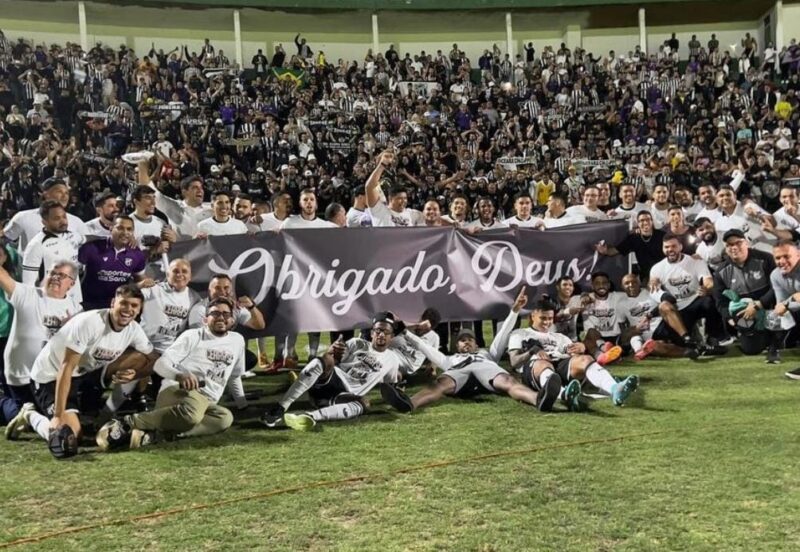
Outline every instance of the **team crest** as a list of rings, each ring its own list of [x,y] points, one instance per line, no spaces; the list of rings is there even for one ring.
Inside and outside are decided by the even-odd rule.
[[[132,264],[132,260],[131,258],[127,258],[123,260],[125,265],[126,266],[130,267]]]

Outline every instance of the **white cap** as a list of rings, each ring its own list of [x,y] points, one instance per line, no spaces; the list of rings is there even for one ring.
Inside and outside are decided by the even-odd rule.
[[[231,187],[231,191],[236,192],[237,192],[241,191],[241,187],[237,184],[235,184]]]
[[[304,172],[304,176],[306,177],[313,176],[313,172],[311,170],[307,170]]]
[[[287,164],[283,164],[282,166],[281,164],[280,171],[282,172],[289,169],[289,165]]]
[[[261,173],[265,173],[265,171],[263,167],[257,167],[256,170],[256,172]]]
[[[217,174],[221,172],[221,170],[219,166],[217,165],[212,165],[210,168],[210,172],[213,174]]]
[[[650,145],[654,145],[655,143],[654,137],[653,139],[652,137],[647,139],[647,144]]]
[[[622,142],[618,139],[615,139],[612,144],[613,147],[620,147],[622,146]]]
[[[223,124],[223,120],[220,118],[216,118],[214,122],[216,124]]]
[[[307,161],[316,160],[316,158],[314,154],[312,153],[307,156]]]
[[[290,154],[288,158],[289,163],[294,162],[292,161],[297,161],[297,156]]]

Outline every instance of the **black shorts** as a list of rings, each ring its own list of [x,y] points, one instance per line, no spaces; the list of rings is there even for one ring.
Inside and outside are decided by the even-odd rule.
[[[331,370],[327,378],[323,381],[322,377],[309,389],[308,394],[314,404],[319,407],[331,405],[337,402],[337,397],[346,396],[352,397],[355,401],[356,397],[350,393],[345,385],[341,380],[338,374],[335,370]]]
[[[82,411],[81,406],[86,406],[82,398],[83,394],[93,394],[98,390],[102,393],[102,380],[104,371],[96,370],[77,377],[72,378],[70,389],[65,410],[77,413]],[[39,412],[49,417],[53,417],[56,395],[56,381],[44,383],[32,382],[31,386],[35,405]]]
[[[570,378],[570,363],[573,357],[568,357],[551,363],[556,374],[561,378],[562,384],[566,384]],[[537,359],[532,359],[532,361],[526,364],[523,368],[521,379],[524,384],[532,389],[539,391],[541,387],[537,377],[535,378],[532,371],[533,362]]]

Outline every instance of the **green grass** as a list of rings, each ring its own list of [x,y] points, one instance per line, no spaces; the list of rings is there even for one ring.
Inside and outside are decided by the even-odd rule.
[[[177,509],[177,513],[68,534],[11,549],[74,550],[510,550],[797,550],[800,537],[794,526],[800,514],[797,423],[799,384],[781,377],[798,359],[787,354],[781,366],[766,366],[761,358],[731,356],[711,362],[669,361],[625,362],[614,367],[615,374],[639,373],[643,386],[629,406],[614,409],[608,400],[593,402],[591,413],[543,415],[510,399],[491,396],[474,401],[448,400],[409,416],[392,413],[375,396],[373,413],[351,422],[326,424],[321,432],[302,433],[261,429],[256,417],[273,396],[267,396],[245,413],[231,430],[219,436],[164,444],[140,451],[105,455],[86,449],[75,459],[56,463],[40,440],[0,444],[3,483],[0,487],[0,544],[63,529]],[[285,386],[284,376],[249,379],[245,386],[275,393]],[[307,484],[355,479],[322,487],[297,488]],[[293,489],[269,496],[270,491]]]

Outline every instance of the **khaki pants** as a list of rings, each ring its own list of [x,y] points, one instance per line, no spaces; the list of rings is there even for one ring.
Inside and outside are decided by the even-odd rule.
[[[158,431],[168,434],[181,434],[187,437],[209,435],[224,431],[232,425],[233,415],[229,410],[216,404],[212,404],[203,394],[196,390],[188,391],[175,386],[160,390],[153,411],[132,415],[132,428],[148,431]]]

